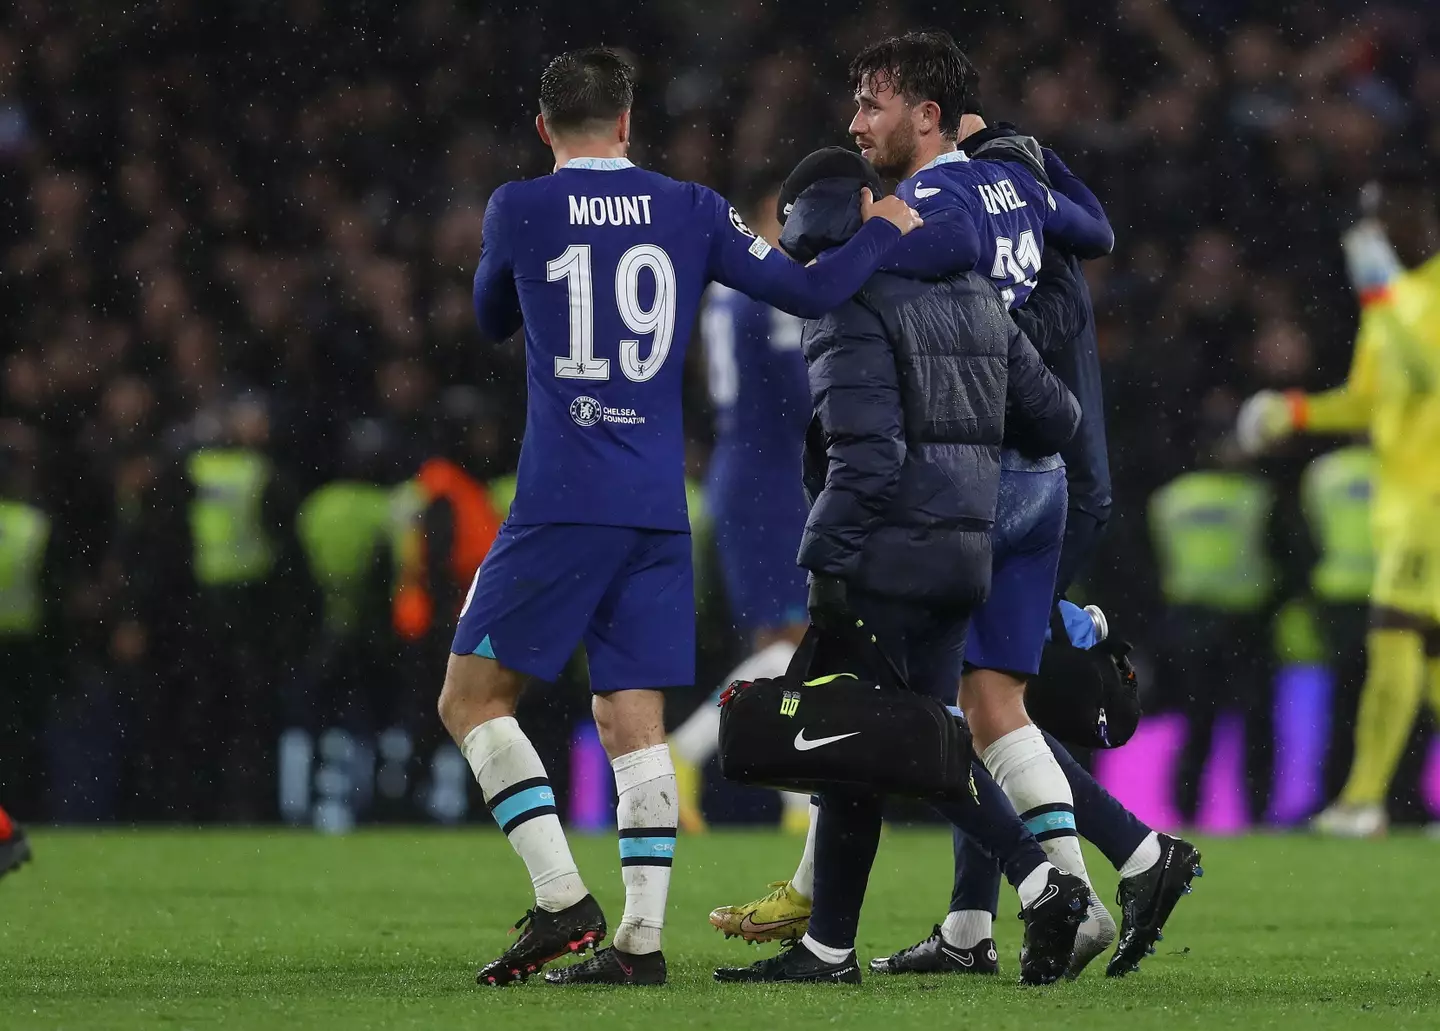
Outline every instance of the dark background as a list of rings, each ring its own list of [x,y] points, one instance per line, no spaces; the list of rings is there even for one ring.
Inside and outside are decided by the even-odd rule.
[[[242,395],[265,407],[269,450],[293,499],[335,477],[356,420],[382,429],[395,482],[469,426],[484,430],[468,461],[482,479],[512,469],[523,427],[522,350],[482,343],[473,328],[469,294],[485,200],[496,184],[549,171],[549,156],[532,129],[539,69],[560,49],[602,42],[630,50],[640,69],[632,158],[658,170],[728,190],[757,167],[786,168],[814,146],[848,142],[847,58],[873,37],[932,24],[952,31],[979,66],[988,117],[1013,121],[1059,151],[1106,203],[1118,240],[1115,257],[1086,267],[1100,322],[1115,489],[1115,520],[1086,590],[1121,623],[1142,626],[1159,605],[1143,517],[1150,492],[1192,464],[1206,428],[1228,420],[1246,393],[1265,386],[1330,386],[1345,374],[1357,317],[1337,246],[1361,184],[1396,159],[1431,168],[1440,140],[1440,19],[1434,4],[1126,0],[1083,3],[767,3],[760,0],[558,0],[540,3],[50,3],[20,0],[0,15],[0,404],[10,467],[32,466],[38,498],[55,523],[43,640],[0,670],[11,759],[25,753],[31,818],[265,818],[273,809],[184,800],[188,750],[215,725],[240,727],[266,799],[275,718],[311,640],[315,603],[295,569],[282,563],[272,600],[233,625],[279,665],[262,692],[245,688],[245,660],[205,632],[175,537],[184,524],[168,486],[186,449],[212,436],[227,404]],[[408,655],[380,643],[354,675],[385,707],[410,713],[419,739],[433,733],[439,656]],[[690,352],[692,474],[703,474],[710,431],[699,348]],[[719,677],[738,648],[716,604],[701,668]],[[1264,467],[1285,497],[1317,443],[1298,443]],[[531,716],[563,747],[576,697],[560,692]],[[1304,569],[1309,548],[1298,531],[1277,548],[1281,569]]]

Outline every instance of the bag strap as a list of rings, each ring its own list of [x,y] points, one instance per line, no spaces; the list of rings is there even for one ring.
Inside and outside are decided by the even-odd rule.
[[[857,658],[872,657],[872,672],[882,687],[891,690],[909,691],[910,687],[897,666],[861,619],[857,617],[834,635],[841,638],[857,653]],[[825,633],[811,623],[807,628],[789,664],[785,675],[788,680],[803,682],[807,677]]]
[[[811,623],[806,629],[788,665],[784,675],[786,680],[802,683],[808,676],[821,640],[820,631]]]
[[[879,661],[875,664],[877,679],[884,686],[893,690],[909,691],[910,687],[898,667],[880,644],[877,638],[865,625],[863,620],[856,617],[853,626],[848,632],[854,641],[860,642],[861,650],[869,650]]]

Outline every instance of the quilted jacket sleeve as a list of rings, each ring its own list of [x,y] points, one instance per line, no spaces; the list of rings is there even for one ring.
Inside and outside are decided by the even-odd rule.
[[[879,318],[859,301],[850,301],[810,327],[805,346],[809,380],[826,459],[824,484],[813,503],[802,538],[798,563],[815,573],[853,579],[867,537],[881,522],[897,492],[906,453],[901,394],[894,352]]]
[[[1008,359],[1006,442],[1033,459],[1058,453],[1074,436],[1080,424],[1081,408],[1073,393],[1045,366],[1039,354],[1023,332],[1016,326],[1011,335]]]

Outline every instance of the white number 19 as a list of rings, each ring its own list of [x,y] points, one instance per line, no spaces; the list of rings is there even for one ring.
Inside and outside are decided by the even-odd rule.
[[[675,330],[676,283],[673,265],[666,251],[653,244],[639,244],[628,249],[617,264],[614,283],[616,307],[625,326],[636,336],[652,335],[650,353],[642,359],[640,339],[619,340],[619,361],[627,380],[644,382],[656,376],[668,355]],[[594,356],[594,303],[589,244],[573,244],[546,265],[547,281],[567,280],[570,354],[554,358],[554,374],[557,378],[602,381],[610,379],[610,360]],[[649,309],[642,306],[639,296],[641,271],[649,270],[655,281],[654,297]]]

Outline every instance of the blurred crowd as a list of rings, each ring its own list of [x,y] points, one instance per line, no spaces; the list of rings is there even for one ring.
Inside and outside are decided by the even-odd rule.
[[[1151,492],[1196,462],[1196,449],[1253,388],[1335,383],[1344,375],[1357,319],[1337,246],[1361,183],[1397,162],[1433,173],[1440,146],[1440,10],[1430,3],[1101,0],[1094,2],[799,4],[752,0],[598,0],[527,4],[441,0],[362,5],[322,0],[52,4],[16,0],[0,18],[0,306],[0,499],[26,500],[49,516],[42,631],[29,641],[0,633],[0,683],[42,667],[55,690],[5,701],[0,721],[65,770],[69,736],[107,727],[136,798],[181,797],[187,770],[142,758],[168,740],[213,737],[242,755],[263,747],[275,721],[259,715],[313,648],[322,594],[306,573],[293,516],[300,499],[342,476],[398,484],[435,456],[453,460],[482,483],[513,470],[523,423],[523,355],[516,342],[480,341],[473,327],[469,293],[486,196],[500,182],[549,170],[532,126],[539,69],[557,50],[601,42],[628,48],[640,68],[633,159],[667,173],[731,190],[760,168],[783,171],[816,145],[843,143],[852,108],[845,64],[868,39],[931,24],[951,30],[979,67],[987,117],[1014,122],[1058,150],[1105,201],[1119,241],[1113,258],[1087,266],[1100,321],[1116,499],[1111,539],[1086,588],[1110,609],[1139,616],[1158,593],[1143,522]],[[271,472],[260,518],[274,531],[263,591],[208,593],[191,566],[194,452],[223,445],[263,455]],[[710,434],[701,360],[691,352],[692,474],[702,473]],[[435,669],[416,655],[414,701],[419,721],[430,720]],[[195,799],[170,815],[263,816],[258,808]],[[1284,490],[1308,455],[1291,451],[1266,471]],[[119,773],[76,772],[94,784]]]

